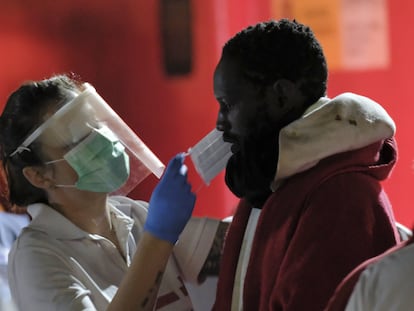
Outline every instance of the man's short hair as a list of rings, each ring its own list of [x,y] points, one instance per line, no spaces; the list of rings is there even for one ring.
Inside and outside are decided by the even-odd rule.
[[[327,80],[327,66],[325,57],[321,46],[310,28],[294,20],[282,19],[278,21],[271,20],[247,27],[238,33],[224,45],[222,53],[223,58],[229,58],[238,61],[245,78],[257,84],[266,86],[272,84],[282,77],[293,82],[299,83],[300,88],[307,98],[305,105],[310,105],[326,94]]]

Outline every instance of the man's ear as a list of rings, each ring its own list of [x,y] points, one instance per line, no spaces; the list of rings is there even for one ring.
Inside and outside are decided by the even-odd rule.
[[[277,97],[279,102],[279,107],[283,107],[287,102],[289,107],[290,108],[302,110],[305,99],[304,95],[300,89],[299,84],[283,78],[278,80],[274,83],[272,87]]]
[[[273,90],[279,94],[279,96],[285,97],[289,97],[296,92],[297,92],[297,87],[295,83],[287,79],[285,79],[281,78],[283,79],[278,79],[273,85]]]
[[[275,98],[279,108],[283,108],[282,107],[286,108],[286,104],[290,102],[290,98],[293,90],[295,86],[294,86],[292,82],[286,79],[279,79],[273,83],[272,88],[273,98]]]
[[[45,189],[50,188],[51,184],[51,180],[45,176],[43,171],[41,168],[34,166],[28,166],[23,168],[22,172],[26,179],[34,186],[38,188]]]

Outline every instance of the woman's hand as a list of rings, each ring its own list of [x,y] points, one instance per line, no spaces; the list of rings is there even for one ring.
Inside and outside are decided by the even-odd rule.
[[[149,208],[146,222],[144,226],[144,230],[161,239],[175,244],[178,238],[191,216],[195,203],[196,197],[191,191],[191,186],[188,182],[187,177],[187,166],[183,164],[185,155],[182,153],[175,156],[169,163],[164,174],[152,194],[149,204]]]

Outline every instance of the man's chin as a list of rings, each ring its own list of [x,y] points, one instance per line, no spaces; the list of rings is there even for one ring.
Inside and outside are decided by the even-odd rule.
[[[240,198],[244,196],[244,181],[242,165],[241,167],[239,158],[237,154],[233,154],[228,161],[226,166],[225,177],[225,182],[230,191],[236,196]]]
[[[240,150],[240,145],[236,143],[233,143],[231,147],[231,152],[234,154],[238,153]]]

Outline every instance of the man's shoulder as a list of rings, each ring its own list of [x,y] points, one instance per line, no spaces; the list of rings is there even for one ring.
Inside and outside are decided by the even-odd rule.
[[[411,265],[414,261],[414,244],[409,244],[402,247],[397,247],[392,252],[388,252],[377,258],[377,260],[369,265],[362,274],[368,276],[372,279],[375,278],[376,284],[379,280],[383,280],[385,283],[380,282],[386,287],[399,285],[404,280],[410,280],[411,283],[414,276],[414,270]]]
[[[352,310],[357,306],[368,309],[383,310],[412,310],[412,293],[414,289],[414,284],[412,281],[414,277],[414,270],[411,265],[414,260],[414,244],[409,244],[402,247],[398,247],[377,257],[362,271],[349,299],[346,310]]]

